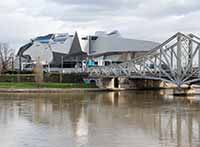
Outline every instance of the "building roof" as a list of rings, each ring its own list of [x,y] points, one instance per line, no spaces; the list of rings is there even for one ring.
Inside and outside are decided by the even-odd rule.
[[[75,35],[69,35],[65,33],[66,34],[48,34],[50,35],[36,37],[35,39],[31,40],[31,42],[25,45],[20,48],[17,54],[17,56],[21,56],[25,58],[25,60],[29,59],[26,57],[30,57],[31,60],[34,61],[38,59],[39,56],[41,61],[41,62],[46,63],[51,63],[49,62],[56,61],[61,59],[57,57],[60,57],[67,54],[75,56],[77,53],[77,57],[78,55],[83,53],[81,48],[79,40],[78,35],[76,32]]]
[[[141,40],[129,39],[127,39],[119,37],[98,37],[96,41],[93,41],[95,42],[91,44],[91,48],[94,50],[92,52],[95,54],[99,53],[110,52],[119,52],[136,51],[134,52],[143,51],[148,51],[154,48],[160,44],[154,42]]]
[[[139,52],[148,51],[154,48],[159,45],[159,43],[151,41],[142,40],[134,39],[123,38],[118,31],[114,31],[110,33],[100,32],[101,31],[97,32],[96,31],[95,35],[82,38],[82,41],[84,45],[82,45],[83,49],[83,50],[87,51],[91,55],[99,54],[103,53],[112,52]]]
[[[19,51],[17,52],[17,56],[20,56],[20,54],[23,55],[23,51],[24,52],[30,47],[33,45],[33,42],[31,42],[24,45],[25,46],[20,47]]]
[[[77,31],[75,34],[70,48],[68,54],[72,54],[81,53],[82,51],[78,36]]]
[[[33,44],[37,44],[36,46],[44,46],[45,49],[46,45],[48,45],[51,49],[53,52],[57,52],[67,54],[77,53],[82,52],[79,40],[78,35],[76,32],[75,35],[68,35],[67,33],[64,33],[60,34],[50,34],[43,36],[35,37],[37,38],[33,39],[28,43],[21,47],[20,48],[17,54],[18,55],[25,53],[25,51],[34,46],[33,45]],[[33,47],[35,48],[37,47]]]

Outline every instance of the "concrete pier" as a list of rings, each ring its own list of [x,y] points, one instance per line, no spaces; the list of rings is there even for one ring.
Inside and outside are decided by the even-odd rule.
[[[180,88],[177,88],[177,86],[175,84],[169,83],[159,80],[142,79],[138,79],[122,77],[108,77],[104,78],[99,78],[96,83],[98,87],[102,89],[115,90],[142,90],[165,89],[173,89],[172,95],[180,96],[193,95],[200,95],[200,86],[196,85],[193,85],[189,87],[188,85],[184,85]]]
[[[101,78],[97,80],[97,83],[96,83],[99,88],[105,88],[115,90],[127,90],[136,89],[134,90],[141,89],[157,89],[170,88],[174,88],[175,86],[175,85],[159,80],[153,80],[141,79],[127,78],[122,77],[116,78],[118,77],[111,78],[107,77],[109,78]]]
[[[173,90],[173,95],[180,96],[189,95],[193,95],[198,94],[196,89],[192,88],[176,88],[174,89]]]

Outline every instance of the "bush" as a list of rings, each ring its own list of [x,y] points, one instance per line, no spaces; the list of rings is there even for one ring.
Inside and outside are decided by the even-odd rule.
[[[0,82],[35,82],[35,78],[34,80],[35,75],[31,74],[25,75],[20,75],[22,74],[18,75],[14,74],[16,75],[3,74],[5,75],[0,75]]]
[[[68,83],[83,83],[83,79],[86,77],[88,77],[88,75],[84,73],[72,73],[68,74],[64,73],[66,74],[54,73],[46,73],[44,76],[44,81],[47,82],[54,82],[59,83],[57,82]]]
[[[44,76],[44,82],[55,83],[84,83],[83,79],[88,77],[88,75],[84,73],[72,73],[68,74],[50,73],[45,73]],[[35,82],[35,74],[3,74],[1,75],[0,76],[0,82]]]

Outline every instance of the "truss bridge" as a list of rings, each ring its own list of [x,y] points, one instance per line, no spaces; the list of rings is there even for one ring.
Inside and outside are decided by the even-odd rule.
[[[101,78],[108,77],[113,78],[119,77],[136,78],[150,80],[159,80],[175,84],[178,88],[185,84],[189,85],[200,80],[200,38],[193,34],[186,35],[182,33],[178,32],[167,40],[155,48],[151,50],[146,54],[129,61],[119,64],[113,64],[109,66],[100,67],[96,67],[88,69],[88,71],[91,77],[97,77]]]

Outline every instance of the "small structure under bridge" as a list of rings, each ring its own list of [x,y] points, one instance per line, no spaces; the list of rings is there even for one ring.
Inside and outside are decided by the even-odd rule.
[[[155,48],[151,50],[146,54],[130,61],[125,62],[120,64],[113,64],[109,66],[101,67],[95,67],[88,69],[89,74],[90,72],[90,77],[96,78],[101,80],[101,84],[98,84],[103,87],[114,88],[133,88],[133,87],[137,88],[137,83],[140,85],[144,84],[149,85],[159,85],[162,83],[169,83],[174,85],[180,89],[183,85],[190,85],[200,80],[200,38],[193,34],[186,35],[182,33],[178,32],[167,40]],[[156,86],[152,86],[153,89]],[[126,85],[124,87],[121,85]]]

